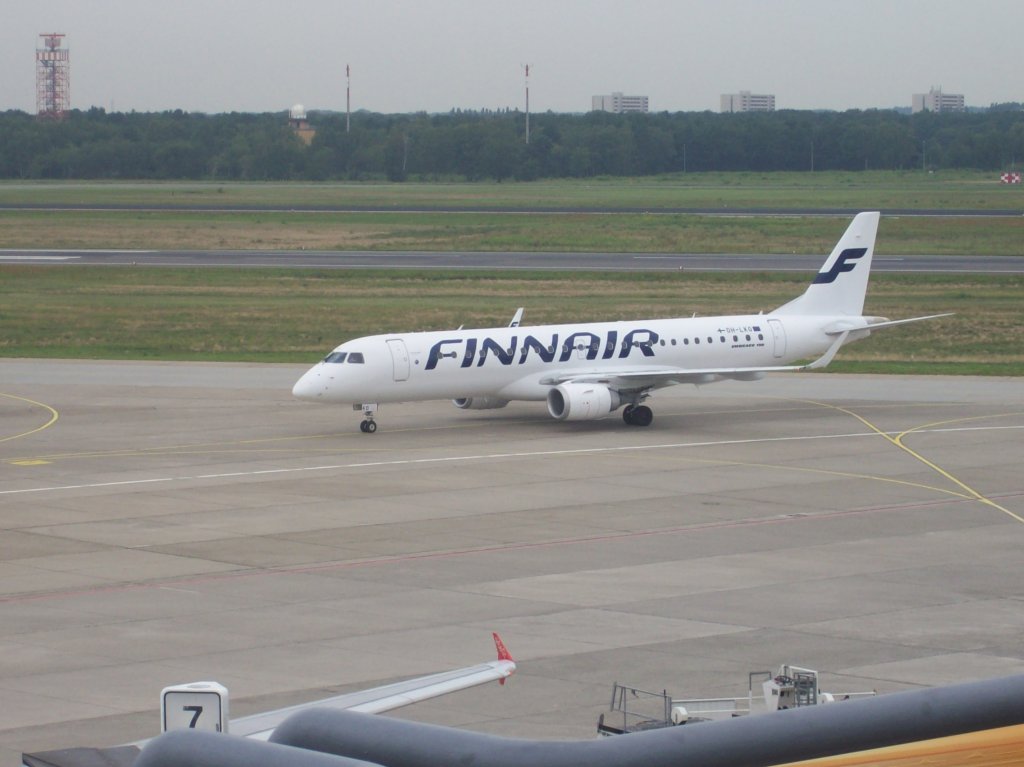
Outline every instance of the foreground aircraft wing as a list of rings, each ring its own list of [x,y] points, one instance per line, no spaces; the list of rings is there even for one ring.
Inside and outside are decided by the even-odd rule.
[[[415,678],[401,682],[339,695],[230,720],[228,731],[231,735],[266,741],[279,724],[294,713],[313,708],[355,711],[365,713],[380,713],[414,703],[494,681],[502,684],[516,669],[516,664],[498,634],[492,633],[499,659],[462,668]],[[144,747],[152,738],[129,744],[139,748]]]
[[[493,681],[501,683],[515,671],[516,664],[498,635],[494,632],[493,636],[498,652],[498,659],[476,665],[416,678],[383,686],[340,695],[307,703],[231,720],[229,731],[233,735],[266,740],[277,726],[293,713],[314,707],[370,713],[379,713]]]

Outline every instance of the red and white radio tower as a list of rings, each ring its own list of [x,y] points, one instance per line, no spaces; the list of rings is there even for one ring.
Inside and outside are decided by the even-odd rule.
[[[66,35],[59,33],[39,34],[43,39],[43,47],[36,49],[36,75],[37,113],[39,117],[59,119],[65,117],[70,108],[70,75],[69,50],[61,48],[62,40]]]

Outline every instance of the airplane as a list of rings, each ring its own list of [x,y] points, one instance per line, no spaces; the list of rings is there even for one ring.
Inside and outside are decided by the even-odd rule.
[[[856,215],[804,293],[767,314],[638,320],[565,325],[521,326],[521,308],[507,327],[385,334],[357,338],[339,345],[295,383],[292,395],[302,400],[327,403],[348,403],[363,414],[360,431],[373,434],[377,429],[375,418],[380,403],[450,399],[457,408],[475,410],[502,408],[512,400],[546,401],[548,412],[555,420],[598,420],[621,408],[625,424],[648,427],[653,421],[653,410],[644,403],[655,389],[680,384],[705,384],[724,380],[759,381],[765,373],[825,368],[844,344],[869,336],[875,330],[946,316],[941,314],[890,321],[885,317],[862,316],[880,213],[863,212]],[[792,364],[813,357],[810,363]]]

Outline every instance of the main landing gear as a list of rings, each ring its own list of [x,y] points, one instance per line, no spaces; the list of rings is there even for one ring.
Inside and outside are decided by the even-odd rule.
[[[375,414],[378,408],[377,404],[364,404],[353,405],[353,410],[361,410],[364,416],[364,420],[360,424],[360,431],[369,434],[375,433],[377,429],[377,425],[374,419]]]
[[[623,408],[622,415],[623,420],[626,425],[647,427],[653,422],[653,412],[648,406],[642,405],[627,405]]]

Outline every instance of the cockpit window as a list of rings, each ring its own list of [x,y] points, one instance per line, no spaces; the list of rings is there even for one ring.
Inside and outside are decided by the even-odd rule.
[[[343,363],[348,353],[342,352],[331,352],[324,360],[324,362],[329,363]]]
[[[351,364],[364,364],[364,357],[362,353],[357,352],[353,352],[348,354],[348,362]]]

